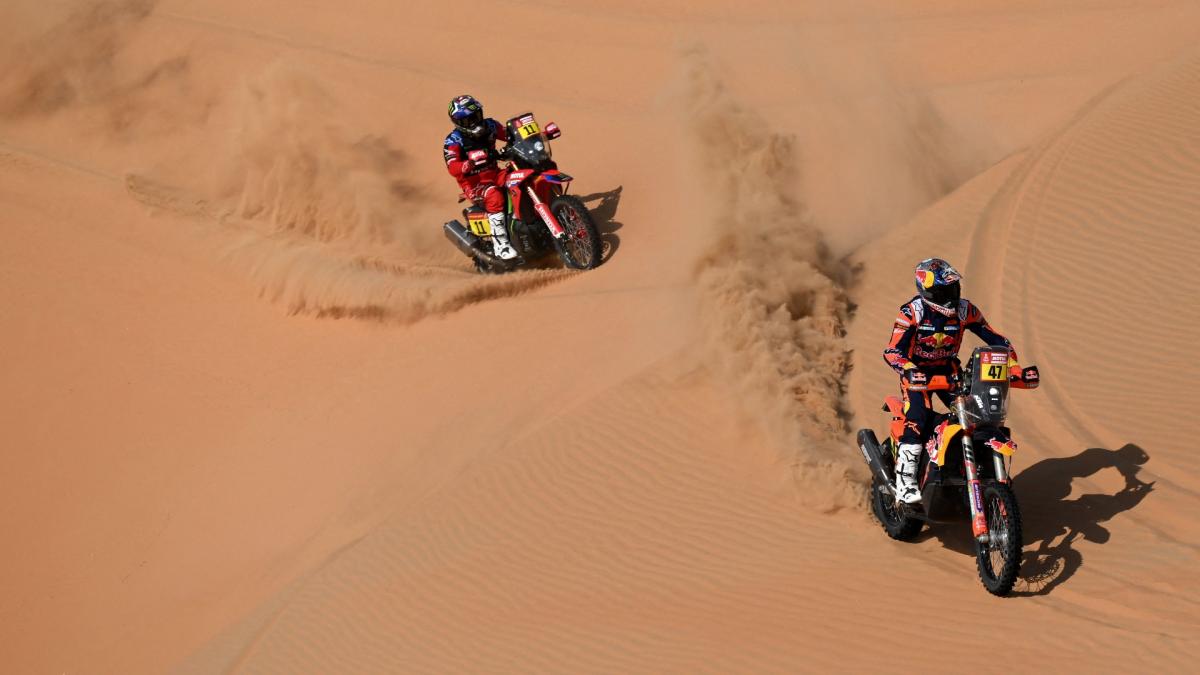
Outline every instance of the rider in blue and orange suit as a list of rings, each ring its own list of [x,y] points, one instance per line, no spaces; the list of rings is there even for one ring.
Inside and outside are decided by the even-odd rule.
[[[960,274],[948,263],[938,257],[920,261],[915,270],[915,282],[918,295],[901,307],[893,328],[890,342],[883,353],[885,360],[902,378],[905,421],[899,444],[896,469],[896,488],[900,500],[909,504],[921,501],[916,475],[922,444],[929,431],[932,401],[929,392],[909,391],[908,385],[924,385],[934,375],[955,376],[961,368],[957,357],[965,331],[970,330],[990,346],[1012,347],[1010,341],[992,329],[979,309],[960,295]],[[1009,372],[1020,373],[1014,350]]]
[[[505,203],[503,187],[498,184],[501,174],[498,164],[497,141],[505,142],[509,139],[504,125],[493,119],[484,117],[483,106],[473,96],[461,95],[450,101],[448,113],[455,128],[448,134],[444,142],[444,156],[448,172],[455,178],[467,199],[482,204],[488,216],[491,229],[494,254],[501,259],[512,259],[518,255],[509,241],[505,220]]]

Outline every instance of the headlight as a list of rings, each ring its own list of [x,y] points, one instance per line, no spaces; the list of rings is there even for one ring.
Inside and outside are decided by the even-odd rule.
[[[539,152],[544,151],[545,147],[544,143],[540,141],[536,142],[535,142],[534,146]]]

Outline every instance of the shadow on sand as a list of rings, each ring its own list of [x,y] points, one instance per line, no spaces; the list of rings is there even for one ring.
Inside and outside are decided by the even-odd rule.
[[[1020,596],[1046,595],[1073,576],[1083,563],[1082,555],[1073,545],[1080,540],[1101,544],[1109,542],[1111,532],[1102,525],[1121,513],[1135,508],[1153,489],[1153,483],[1144,482],[1137,477],[1140,467],[1148,461],[1149,455],[1137,445],[1128,444],[1116,450],[1090,448],[1070,457],[1044,459],[1014,476],[1013,483],[1022,515],[1024,546],[1020,577],[1011,595]],[[1071,499],[1072,485],[1075,478],[1086,478],[1108,468],[1116,469],[1124,479],[1125,486],[1114,494],[1088,493]],[[960,523],[936,525],[927,530],[947,548],[975,557],[968,518]]]
[[[620,244],[620,237],[615,233],[624,225],[615,219],[623,188],[619,186],[609,191],[576,196],[584,202],[592,216],[602,240],[601,262],[606,262],[613,256]]]

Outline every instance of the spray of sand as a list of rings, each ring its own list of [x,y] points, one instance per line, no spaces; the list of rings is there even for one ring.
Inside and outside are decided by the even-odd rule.
[[[961,119],[953,126],[944,118],[930,90],[911,85],[886,54],[870,47],[895,42],[897,27],[881,22],[831,22],[806,31],[792,46],[796,56],[790,64],[789,86],[802,93],[795,116],[798,122],[797,137],[801,147],[799,189],[814,223],[819,225],[831,250],[839,257],[901,224],[1001,158],[1006,152],[992,146],[987,128]]]
[[[686,54],[683,95],[690,114],[690,138],[699,182],[711,197],[705,205],[714,241],[695,267],[710,361],[739,392],[746,410],[752,412],[778,446],[785,449],[798,480],[806,482],[802,493],[811,506],[832,509],[856,503],[861,499],[841,411],[842,380],[849,363],[843,330],[850,310],[841,272],[796,195],[798,157],[793,139],[770,132],[763,120],[739,105],[721,84],[704,53],[696,51]]]
[[[124,184],[132,197],[157,209],[185,215],[201,223],[204,239],[219,256],[252,280],[260,295],[296,313],[409,322],[533,289],[569,275],[564,270],[531,270],[499,277],[481,277],[441,235],[440,224],[454,213],[452,205],[432,200],[405,152],[344,107],[323,83],[304,68],[280,60],[236,81],[202,87],[191,76],[191,57],[183,46],[168,57],[146,58],[139,38],[151,29],[156,0],[108,0],[74,6],[56,14],[13,7],[6,12],[31,14],[28,33],[3,50],[6,63],[18,64],[0,74],[0,121],[36,121],[67,114],[108,143],[143,143],[138,162],[156,168],[127,173]],[[145,138],[156,134],[186,132],[196,138],[187,156],[156,156]]]
[[[464,258],[445,241],[438,227],[447,215],[445,205],[432,200],[424,186],[409,178],[416,173],[406,154],[380,134],[363,132],[314,78],[286,64],[276,64],[242,86],[217,184],[204,188],[227,209],[222,220],[233,233],[223,248],[226,258],[248,273],[265,297],[285,305],[290,311],[337,317],[349,316],[411,322],[432,314],[443,314],[473,303],[518,294],[566,276],[563,270],[534,270],[498,277],[482,277],[470,270]]]
[[[199,96],[190,83],[191,56],[185,49],[148,63],[127,56],[128,45],[154,11],[156,0],[112,0],[66,7],[57,22],[38,30],[31,14],[42,19],[57,12],[40,6],[32,9],[19,4],[9,8],[18,26],[13,28],[8,47],[0,49],[0,60],[9,65],[0,74],[0,118],[15,122],[44,119],[71,110],[77,123],[93,134],[130,142],[170,131],[171,126],[200,121],[208,114],[212,101]],[[31,26],[35,26],[31,35],[23,32]]]
[[[704,186],[704,214],[699,220],[711,225],[710,244],[695,268],[708,347],[706,357],[739,392],[745,407],[792,464],[801,494],[815,508],[835,509],[860,502],[865,475],[846,426],[844,381],[851,362],[844,329],[852,311],[855,273],[843,257],[873,236],[951,191],[985,164],[981,149],[960,141],[958,134],[943,122],[932,102],[893,83],[868,58],[833,83],[813,72],[804,77],[807,128],[796,137],[775,133],[764,119],[740,103],[722,83],[705,51],[693,49],[685,54],[680,107],[690,111],[687,140],[696,184]],[[817,63],[822,45],[809,45],[805,62]]]

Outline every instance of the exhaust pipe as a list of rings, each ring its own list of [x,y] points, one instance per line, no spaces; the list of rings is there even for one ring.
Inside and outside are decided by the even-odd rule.
[[[858,432],[857,439],[860,450],[866,462],[882,484],[891,490],[893,482],[885,468],[879,443],[874,431],[867,429],[862,429]]]
[[[489,250],[490,246],[485,245],[482,239],[468,230],[458,220],[452,220],[444,224],[443,231],[447,238],[465,255],[483,265],[483,269],[493,272],[502,272],[507,271],[524,262],[520,257],[508,260],[498,258]]]
[[[476,258],[484,253],[478,246],[480,239],[474,234],[470,232],[457,220],[453,220],[445,223],[443,229],[445,236],[463,253],[471,258]]]

